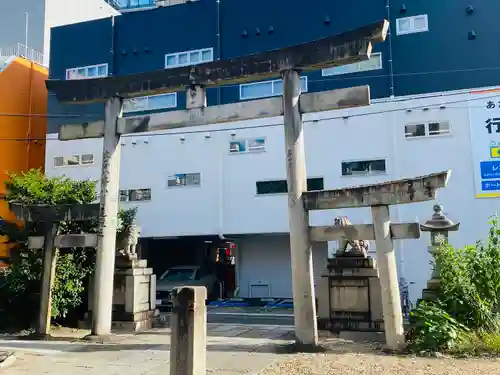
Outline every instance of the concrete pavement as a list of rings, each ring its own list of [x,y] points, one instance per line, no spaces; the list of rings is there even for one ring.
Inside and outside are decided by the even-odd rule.
[[[68,339],[56,340],[46,342],[0,339],[0,350],[16,352],[18,359],[12,366],[2,371],[6,375],[68,374],[75,375],[169,375],[170,328],[158,328],[136,335],[117,335],[111,343],[99,344],[83,342],[79,340],[68,341]],[[276,354],[276,346],[288,343],[293,339],[293,327],[226,324],[208,324],[207,353],[207,374],[219,375],[256,374],[276,361],[285,358],[287,354]]]

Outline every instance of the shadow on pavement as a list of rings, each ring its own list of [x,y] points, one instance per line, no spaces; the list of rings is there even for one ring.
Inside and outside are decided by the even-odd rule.
[[[43,354],[103,352],[126,351],[170,351],[170,329],[153,329],[152,330],[134,335],[116,335],[111,342],[101,343],[90,343],[83,340],[64,337],[56,337],[46,341],[31,341],[19,339],[0,338],[0,350],[32,352]],[[308,352],[293,344],[294,338],[294,329],[282,327],[261,327],[235,326],[220,324],[208,328],[208,335],[207,352],[238,352],[284,354],[291,354],[299,352]],[[348,352],[363,353],[380,353],[384,339],[383,333],[344,332],[338,335],[330,333],[322,332],[320,338],[321,347],[319,352],[342,353]]]
[[[16,350],[29,352],[54,350],[55,351],[77,353],[111,352],[130,351],[163,351],[167,352],[171,349],[169,344],[155,344],[141,343],[119,344],[90,344],[69,346],[63,346],[59,345],[55,347],[48,342],[30,342],[28,346],[22,341],[10,343],[8,347],[15,352]],[[231,352],[262,353],[279,354],[286,354],[282,349],[283,344],[271,343],[257,344],[220,343],[222,344],[207,344],[207,352],[222,352],[226,353]]]

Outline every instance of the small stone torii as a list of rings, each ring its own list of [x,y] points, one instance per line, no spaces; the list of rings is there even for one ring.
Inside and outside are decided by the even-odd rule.
[[[386,341],[389,348],[395,350],[401,349],[405,342],[404,337],[403,320],[393,239],[415,239],[420,237],[420,223],[391,223],[389,212],[389,205],[423,202],[436,199],[438,189],[446,187],[452,171],[443,172],[381,183],[327,191],[313,191],[304,193],[304,205],[307,210],[317,210],[351,208],[370,207],[372,212],[373,224],[352,225],[346,218],[339,218],[335,221],[333,226],[326,226],[310,227],[309,232],[310,242],[324,242],[340,240],[340,252],[343,253],[348,243],[356,250],[354,256],[366,257],[366,249],[360,241],[375,240],[377,260],[381,289],[382,307]]]
[[[115,248],[116,216],[118,209],[118,200],[120,160],[120,135],[133,133],[283,116],[285,135],[292,277],[294,302],[296,344],[315,347],[318,343],[312,260],[312,248],[308,236],[309,221],[308,214],[302,203],[302,195],[307,189],[302,114],[307,113],[370,105],[369,87],[365,86],[315,93],[301,94],[300,72],[345,65],[370,59],[373,43],[384,42],[390,25],[386,19],[354,30],[302,44],[252,55],[191,66],[140,73],[119,77],[110,77],[85,80],[48,80],[46,85],[49,91],[54,92],[59,102],[72,103],[105,102],[105,120],[81,124],[71,124],[60,126],[59,140],[68,140],[103,137],[103,158],[101,192],[100,196],[101,213],[96,266],[95,291],[100,295],[95,306],[96,313],[91,332],[96,336],[108,336],[111,328],[112,290],[114,266],[114,254],[107,254]],[[263,80],[280,77],[283,81],[283,97],[278,97],[207,107],[205,88]],[[161,114],[161,122],[154,122],[160,115],[140,116],[133,118],[122,118],[123,99],[172,92],[187,90],[186,110],[173,111]]]

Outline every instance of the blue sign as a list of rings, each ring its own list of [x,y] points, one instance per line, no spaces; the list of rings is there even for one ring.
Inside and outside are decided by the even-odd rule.
[[[482,181],[482,190],[485,191],[499,191],[500,189],[500,180],[490,180],[488,181]]]
[[[495,179],[499,178],[500,180],[500,161],[481,161],[480,164],[481,179],[485,180],[490,179]]]

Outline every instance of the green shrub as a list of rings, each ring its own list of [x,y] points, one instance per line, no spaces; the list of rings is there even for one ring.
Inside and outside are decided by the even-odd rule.
[[[56,276],[53,289],[52,302],[52,318],[56,320],[64,319],[83,303],[83,297],[86,296],[85,292],[87,288],[90,276],[93,270],[94,256],[94,250],[86,251],[79,249],[79,251],[70,251],[59,254],[56,267]]]
[[[468,334],[464,334],[461,340],[457,341],[453,347],[448,351],[453,354],[464,355],[480,355],[485,354],[496,355],[500,355],[500,333],[494,332],[483,332],[479,331],[477,332],[469,332]]]
[[[439,299],[446,308],[457,320],[474,329],[483,329],[491,331],[496,331],[500,329],[499,319],[497,310],[500,305],[500,228],[498,219],[495,215],[491,221],[488,239],[485,243],[478,241],[475,246],[467,246],[461,249],[456,249],[448,244],[443,244],[436,257],[436,261],[440,266],[440,292]]]
[[[500,227],[498,217],[494,216],[491,221],[488,239],[484,242],[478,241],[475,245],[457,249],[446,243],[441,244],[434,263],[439,264],[440,272],[440,286],[438,300],[434,303],[422,301],[412,313],[409,349],[421,350],[476,353],[484,351],[498,352],[500,348],[500,317],[498,312],[500,305]]]
[[[448,351],[465,338],[470,330],[464,325],[460,323],[441,307],[437,303],[422,301],[415,310],[411,312],[412,320],[414,322],[413,331],[410,335],[411,340],[409,346],[410,349],[417,352],[424,351]]]

